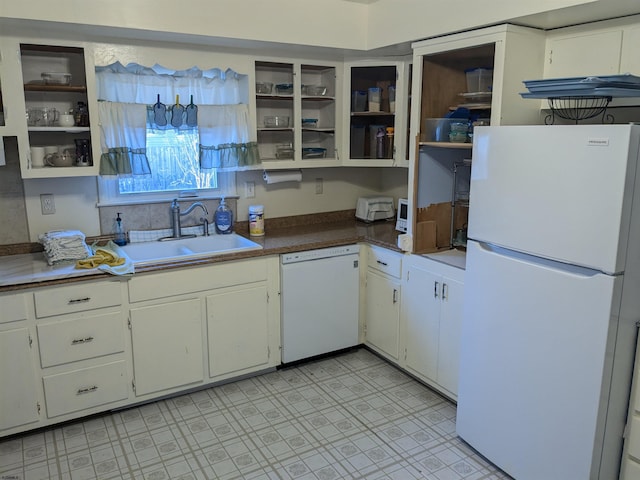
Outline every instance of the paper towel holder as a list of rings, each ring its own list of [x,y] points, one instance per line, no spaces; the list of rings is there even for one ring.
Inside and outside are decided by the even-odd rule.
[[[302,180],[302,169],[290,169],[286,170],[263,170],[263,178],[266,184],[271,184],[289,182],[293,182],[300,183]]]

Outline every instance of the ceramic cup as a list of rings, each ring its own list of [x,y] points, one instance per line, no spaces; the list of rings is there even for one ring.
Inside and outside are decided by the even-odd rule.
[[[30,148],[31,164],[32,168],[44,167],[45,147],[35,146]]]
[[[59,114],[58,122],[59,126],[64,127],[73,127],[75,124],[74,116],[70,114],[61,114],[60,116]]]

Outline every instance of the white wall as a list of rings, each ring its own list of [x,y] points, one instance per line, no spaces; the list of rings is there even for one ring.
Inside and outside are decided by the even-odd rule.
[[[79,31],[86,33],[100,33],[96,26],[139,30],[147,33],[151,38],[157,32],[162,32],[228,39],[237,39],[339,48],[365,49],[367,40],[367,6],[363,4],[333,0],[207,0],[110,0],[101,2],[69,0],[31,0],[27,1],[3,1],[0,17],[69,23],[76,24]]]
[[[82,34],[105,34],[106,29],[122,29],[119,35],[125,34],[157,39],[159,33],[172,35],[164,38],[177,39],[191,37],[201,43],[229,44],[232,39],[340,49],[368,50],[508,21],[539,14],[536,20],[542,24],[554,24],[553,17],[560,18],[564,25],[608,18],[619,15],[639,12],[633,1],[623,0],[482,0],[478,1],[460,0],[379,0],[369,3],[338,0],[195,0],[111,0],[104,2],[80,2],[76,0],[46,0],[3,1],[0,18],[55,22],[69,25]]]

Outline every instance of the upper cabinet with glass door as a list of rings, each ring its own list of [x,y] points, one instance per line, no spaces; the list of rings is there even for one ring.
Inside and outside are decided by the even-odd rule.
[[[5,40],[10,47],[3,50],[7,55],[6,61],[14,66],[12,73],[5,76],[6,95],[12,94],[12,106],[6,102],[6,122],[14,126],[17,135],[22,178],[40,178],[97,175],[99,162],[93,160],[99,153],[99,145],[93,145],[92,128],[97,126],[95,103],[93,67],[83,45],[57,45]]]
[[[350,96],[350,101],[345,103],[344,117],[349,119],[348,132],[345,136],[345,156],[344,165],[361,166],[408,166],[407,146],[409,94],[409,79],[410,61],[365,61],[352,63],[345,65],[345,89]]]
[[[256,61],[255,68],[256,114],[258,146],[263,168],[268,169],[336,166],[339,160],[336,143],[337,119],[337,67],[333,64],[325,64],[297,62],[285,63],[270,61]]]

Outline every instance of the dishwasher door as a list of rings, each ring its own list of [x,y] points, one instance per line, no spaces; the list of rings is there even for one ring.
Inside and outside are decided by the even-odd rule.
[[[358,345],[359,290],[358,245],[317,250],[282,256],[281,275],[282,339],[282,362],[286,363]]]

